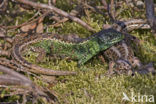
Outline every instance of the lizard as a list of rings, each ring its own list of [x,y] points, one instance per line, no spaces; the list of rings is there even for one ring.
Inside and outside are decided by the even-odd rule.
[[[133,51],[129,44],[127,43],[126,39],[123,39],[123,40],[114,45],[108,49],[102,52],[102,54],[108,61],[109,59],[109,69],[108,74],[111,75],[115,72],[119,73],[117,74],[125,73],[129,75],[132,75],[135,70],[133,69],[138,68],[140,68],[142,65],[141,61],[135,56]]]
[[[75,72],[62,71],[58,71],[41,67],[31,63],[25,60],[22,55],[22,51],[28,46],[35,43],[41,43],[40,46],[45,52],[46,53],[54,54],[58,57],[69,57],[72,59],[77,61],[78,62],[78,66],[80,66],[84,64],[93,57],[102,51],[106,50],[107,49],[117,43],[124,39],[124,34],[111,28],[109,29],[102,30],[99,32],[94,34],[87,38],[83,38],[81,39],[75,38],[73,42],[63,41],[60,37],[59,35],[55,34],[48,35],[46,34],[35,34],[29,37],[24,37],[24,39],[20,39],[19,41],[14,44],[12,49],[11,54],[15,61],[16,61],[25,67],[29,68],[31,72],[42,74],[51,75],[66,75],[75,74]]]
[[[140,74],[144,73],[144,75],[146,70],[146,74],[147,73],[151,72],[153,74],[155,73],[154,66],[153,68],[152,63],[149,64],[144,66],[139,59],[139,58],[134,55],[134,52],[131,46],[132,42],[132,41],[137,43],[135,44],[138,46],[139,40],[135,37],[129,34],[128,34],[123,31],[130,31],[136,29],[150,29],[150,26],[147,24],[146,24],[144,20],[140,19],[135,19],[125,22],[121,22],[120,20],[120,24],[115,24],[111,27],[117,29],[115,30],[122,31],[122,33],[124,33],[125,37],[125,38],[111,47],[104,51],[100,53],[99,57],[104,63],[106,58],[109,62],[109,70],[107,74],[111,75],[115,72],[117,72],[119,74],[123,73],[123,72],[128,74],[130,75],[134,75],[135,73],[136,72]],[[134,70],[137,68],[139,70]],[[147,67],[151,67],[151,69],[149,68]],[[104,59],[103,57],[104,55]]]
[[[151,61],[149,64],[145,65],[142,64],[139,58],[134,55],[134,51],[133,51],[132,47],[131,47],[128,39],[130,38],[126,37],[125,38],[111,47],[104,51],[99,54],[103,55],[109,62],[109,69],[107,73],[105,74],[109,76],[115,74],[113,73],[122,74],[124,73],[128,75],[133,75],[131,76],[135,75],[135,73],[141,74],[145,74],[152,73],[154,75],[156,72],[153,66],[153,64]]]

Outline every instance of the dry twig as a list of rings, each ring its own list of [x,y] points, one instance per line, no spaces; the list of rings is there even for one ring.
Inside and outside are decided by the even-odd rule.
[[[21,86],[22,90],[23,89],[27,89],[26,91],[24,90],[23,93],[23,102],[27,101],[26,97],[24,97],[24,96],[32,94],[29,92],[33,92],[33,97],[35,98],[35,102],[38,98],[39,97],[45,97],[49,102],[54,103],[54,101],[52,100],[57,99],[55,95],[53,94],[55,93],[53,93],[47,89],[44,89],[35,85],[33,82],[24,76],[14,71],[13,70],[1,65],[0,66],[0,71],[6,74],[7,75],[0,75],[0,85],[8,85],[6,86],[10,85],[8,86],[12,85]],[[16,92],[18,94],[22,92]],[[25,94],[28,93],[30,94]]]
[[[42,15],[35,19],[33,19],[37,16],[34,16],[29,20],[19,25],[15,26],[4,26],[0,25],[0,28],[9,29],[14,29],[19,28],[26,25],[31,24],[46,16],[48,14],[49,14],[50,11],[45,12],[43,15]]]
[[[59,14],[72,20],[78,23],[86,28],[90,31],[95,31],[95,30],[83,21],[80,19],[71,15],[64,11],[53,6],[50,6],[45,4],[32,2],[28,0],[15,0],[22,3],[23,3],[27,5],[29,5],[33,7],[39,9],[37,8],[47,9],[55,12]]]
[[[156,18],[154,14],[154,4],[153,0],[145,0],[146,10],[146,16],[148,21],[150,25],[153,30],[153,31],[156,35]]]

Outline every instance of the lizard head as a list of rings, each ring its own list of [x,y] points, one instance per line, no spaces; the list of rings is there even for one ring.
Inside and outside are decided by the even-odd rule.
[[[113,29],[106,29],[108,30],[103,30],[101,34],[98,36],[100,45],[102,48],[106,49],[110,47],[116,43],[120,41],[124,38],[124,35],[120,32],[117,31]]]

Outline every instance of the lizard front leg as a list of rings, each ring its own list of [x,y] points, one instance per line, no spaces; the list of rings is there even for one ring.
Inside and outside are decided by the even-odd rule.
[[[39,63],[44,62],[44,59],[46,55],[46,53],[44,49],[40,47],[35,47],[31,48],[32,51],[38,53],[38,56],[36,58],[36,62]]]
[[[80,55],[82,56],[79,57],[78,66],[79,67],[85,63],[89,60],[94,56],[98,54],[100,52],[99,45],[98,44],[94,44],[90,46],[91,48],[88,48],[87,51]],[[91,46],[92,46],[93,47],[91,47]]]
[[[92,58],[92,55],[88,54],[87,56],[86,54],[82,56],[78,62],[78,67],[79,67],[89,60],[90,59]]]

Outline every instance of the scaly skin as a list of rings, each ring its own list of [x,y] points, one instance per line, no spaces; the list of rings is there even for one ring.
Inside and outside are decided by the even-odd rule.
[[[77,72],[63,71],[58,71],[50,69],[40,67],[34,64],[28,62],[22,57],[22,53],[21,53],[24,48],[32,42],[34,42],[41,39],[46,39],[50,38],[50,36],[44,35],[45,36],[37,35],[39,36],[35,35],[34,36],[20,39],[17,43],[15,43],[12,49],[12,53],[11,54],[15,61],[22,65],[23,66],[27,68],[25,69],[27,69],[31,72],[38,74],[50,75],[54,75],[58,76],[63,75],[75,75],[76,73]]]
[[[58,35],[35,35],[31,37],[25,38],[27,39],[22,40],[15,44],[12,51],[12,55],[15,59],[17,61],[24,66],[30,68],[32,72],[42,73],[49,75],[64,75],[75,74],[75,73],[51,70],[46,69],[30,63],[25,60],[21,55],[22,49],[23,51],[25,47],[35,43],[38,43],[39,41],[39,46],[44,49],[46,53],[55,54],[58,56],[64,56],[69,57],[74,60],[77,60],[79,66],[84,64],[85,63],[94,56],[98,54],[100,52],[105,50],[110,47],[116,43],[120,41],[124,38],[124,35],[121,33],[115,30],[111,29],[106,29],[108,30],[103,30],[95,34],[88,38],[82,39],[81,40],[74,43],[67,42],[63,41],[59,38],[58,39]]]
[[[55,38],[52,38],[47,40],[43,40],[38,42],[39,43],[38,46],[42,47],[47,53],[49,52],[51,54],[56,54],[58,56],[70,57],[73,60],[77,60],[79,66],[82,65],[94,56],[98,54],[101,51],[105,50],[110,47],[116,43],[120,41],[124,38],[122,34],[121,33],[114,30],[108,29],[110,30],[105,30],[101,31],[95,35],[87,39],[82,39],[85,40],[78,43],[72,43],[61,41]]]
[[[134,71],[134,68],[138,67],[139,69],[142,65],[140,61],[137,57],[134,56],[134,53],[132,49],[125,40],[123,40],[121,41],[108,49],[107,50],[103,52],[103,54],[109,61],[109,74],[113,74],[114,72],[114,71],[118,73],[119,74],[123,73],[123,72],[128,74],[132,74],[132,71]],[[131,71],[131,73],[127,73],[129,72]]]

